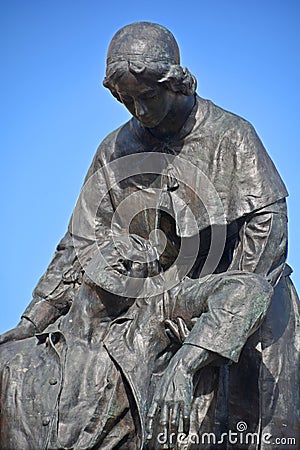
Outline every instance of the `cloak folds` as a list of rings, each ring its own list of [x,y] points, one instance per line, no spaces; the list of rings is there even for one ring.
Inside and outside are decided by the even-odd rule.
[[[251,124],[243,119],[216,106],[211,102],[197,97],[196,105],[179,133],[172,139],[162,142],[158,140],[134,118],[107,137],[99,147],[86,178],[85,185],[79,198],[75,210],[75,223],[71,220],[69,228],[70,232],[84,238],[94,240],[100,224],[104,219],[104,227],[110,226],[113,210],[106,221],[101,212],[110,210],[106,193],[111,187],[110,200],[115,211],[123,199],[136,190],[156,188],[162,190],[166,190],[182,200],[184,205],[188,205],[196,220],[199,231],[213,225],[229,224],[236,220],[286,197],[287,191],[278,173]],[[181,231],[181,236],[191,236],[194,229],[188,231],[188,226],[184,224],[186,209],[179,205],[175,208],[176,225]],[[142,224],[148,228],[153,224],[150,220],[150,224]],[[144,202],[149,199],[146,191]],[[150,174],[161,174],[159,178]],[[210,215],[204,211],[208,207]],[[176,204],[176,200],[171,201],[172,205]]]
[[[145,416],[157,381],[180,343],[171,342],[165,330],[165,320],[183,319],[191,331],[185,343],[206,348],[219,354],[223,363],[218,367],[209,367],[202,370],[195,388],[192,431],[199,433],[213,430],[220,434],[229,430],[235,431],[237,422],[245,421],[249,431],[258,433],[260,440],[245,448],[271,449],[261,438],[267,431],[274,438],[296,437],[299,375],[297,369],[299,349],[299,305],[285,266],[287,236],[286,232],[285,187],[253,128],[248,122],[198,97],[196,104],[184,126],[172,140],[158,141],[134,119],[108,136],[97,151],[77,203],[66,235],[60,244],[52,262],[35,289],[34,298],[24,314],[41,333],[38,341],[34,338],[1,346],[1,362],[5,368],[2,379],[2,418],[7,433],[1,438],[4,449],[79,448],[142,448]],[[128,234],[142,237],[156,247],[163,270],[163,276],[152,276],[143,283],[127,285],[118,269],[106,271],[106,267],[124,262],[130,253],[119,247],[122,256],[116,256],[113,238],[125,239],[126,249]]]

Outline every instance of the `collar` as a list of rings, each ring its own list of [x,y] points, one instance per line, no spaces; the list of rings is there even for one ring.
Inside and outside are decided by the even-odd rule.
[[[197,127],[201,125],[205,121],[208,114],[208,101],[203,99],[196,94],[196,102],[187,119],[179,131],[175,134],[165,139],[159,139],[151,134],[150,130],[142,125],[134,116],[130,121],[130,128],[135,138],[141,142],[147,149],[147,151],[155,151],[160,150],[169,153],[173,153],[177,147],[182,147],[184,139]]]

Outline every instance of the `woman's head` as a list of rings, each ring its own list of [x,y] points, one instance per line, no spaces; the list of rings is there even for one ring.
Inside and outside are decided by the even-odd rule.
[[[195,78],[187,69],[180,66],[180,57],[178,45],[174,37],[170,31],[160,25],[148,22],[137,22],[124,27],[116,33],[111,42],[108,50],[106,76],[103,83],[119,101],[122,101],[115,86],[125,73],[130,73],[139,81],[161,86],[173,92],[188,96],[193,95],[195,92],[197,83]]]

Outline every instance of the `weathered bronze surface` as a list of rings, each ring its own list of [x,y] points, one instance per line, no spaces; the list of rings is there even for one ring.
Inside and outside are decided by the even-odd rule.
[[[300,444],[298,433],[299,379],[299,302],[290,278],[291,268],[286,264],[287,238],[286,188],[251,124],[196,94],[196,78],[180,64],[179,50],[173,35],[162,26],[144,21],[126,26],[116,33],[109,47],[104,85],[132,114],[132,119],[106,137],[97,150],[73,213],[67,233],[61,241],[49,266],[34,291],[33,298],[17,327],[0,336],[1,390],[1,429],[0,446],[2,450],[90,449],[266,449],[297,448]]]

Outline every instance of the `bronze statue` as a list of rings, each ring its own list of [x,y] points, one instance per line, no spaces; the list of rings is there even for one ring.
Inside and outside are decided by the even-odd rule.
[[[132,119],[110,134],[99,147],[89,170],[66,234],[59,244],[50,265],[35,289],[33,297],[18,326],[0,337],[1,385],[1,450],[82,449],[134,449],[282,448],[275,439],[290,439],[291,448],[296,448],[298,427],[299,381],[299,302],[290,278],[291,268],[286,264],[287,240],[286,189],[251,123],[196,95],[196,78],[180,64],[179,50],[173,35],[161,25],[138,21],[116,32],[109,46],[104,86],[132,113]]]

